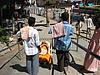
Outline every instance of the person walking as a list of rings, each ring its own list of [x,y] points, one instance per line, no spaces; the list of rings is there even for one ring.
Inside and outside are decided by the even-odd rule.
[[[88,48],[89,52],[93,52],[92,53],[97,55],[100,56],[100,14],[98,15],[97,15],[93,18],[93,22],[96,27],[95,28],[94,33],[89,43]],[[83,65],[86,70],[91,72],[95,72],[98,71],[98,68],[100,64],[100,60],[99,60],[93,56],[88,53],[86,53],[84,61],[84,65]]]
[[[91,37],[91,32],[92,28],[94,25],[94,24],[92,20],[92,15],[89,15],[88,18],[87,27],[87,31],[89,34],[90,39]]]
[[[91,31],[94,25],[92,18],[92,17],[91,13],[89,16],[88,14],[84,16],[84,22],[87,28],[86,33],[87,31],[86,36],[86,38],[88,34],[91,39]]]
[[[35,18],[33,17],[29,17],[28,21],[28,25],[27,25],[20,29],[20,31],[18,33],[20,32],[21,33],[21,37],[23,40],[23,44],[26,56],[26,66],[27,70],[30,75],[37,75],[38,74],[39,66],[39,59],[38,52],[40,51],[38,51],[40,48],[39,44],[40,45],[39,39],[39,35],[37,30],[33,27],[35,24]]]
[[[79,17],[78,18],[76,25],[75,24],[76,29],[76,33],[80,35],[83,25],[84,25],[83,20],[83,16],[82,15]]]
[[[68,55],[69,49],[71,46],[71,36],[73,33],[73,29],[72,24],[71,26],[68,22],[67,23],[69,14],[67,12],[63,12],[61,15],[61,22],[54,25],[53,27],[53,31],[52,36],[54,39],[54,48],[56,48],[57,60],[58,68],[60,72],[64,71],[64,67],[66,64],[66,60],[70,60],[69,59]]]

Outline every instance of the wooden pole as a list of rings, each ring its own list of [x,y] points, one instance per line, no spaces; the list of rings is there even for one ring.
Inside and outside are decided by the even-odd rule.
[[[11,33],[11,37],[15,32],[15,26],[14,17],[12,20],[12,27],[13,33]]]
[[[0,7],[0,20],[1,24],[0,22],[1,26],[3,26],[2,22],[3,18],[2,20],[3,16],[3,14],[2,7]]]
[[[46,23],[48,27],[49,25],[49,20],[48,11],[48,7],[46,5]]]
[[[68,10],[69,18],[69,25],[71,22],[71,7],[66,7],[68,8],[65,8],[67,12]]]
[[[69,8],[69,25],[71,22],[71,13]]]

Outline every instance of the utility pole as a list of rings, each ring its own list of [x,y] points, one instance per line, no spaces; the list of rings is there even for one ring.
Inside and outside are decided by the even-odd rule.
[[[0,7],[0,23],[2,27],[3,25],[2,24],[2,20],[3,16],[2,7]]]
[[[68,10],[69,18],[69,25],[71,22],[71,7],[66,7],[68,8],[65,8],[67,12]]]
[[[50,21],[48,13],[49,3],[47,0],[45,3],[46,15],[46,23],[49,28],[50,22],[49,19]]]
[[[48,27],[50,23],[49,24],[50,20],[49,22],[48,10],[48,7],[46,5],[46,23]]]

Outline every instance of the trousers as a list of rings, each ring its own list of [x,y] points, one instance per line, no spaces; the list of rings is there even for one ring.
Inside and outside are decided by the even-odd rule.
[[[64,71],[64,67],[68,66],[68,63],[65,61],[69,61],[69,54],[68,56],[69,51],[56,50],[57,59],[57,63],[58,65],[59,71],[62,71],[60,72]]]
[[[27,70],[30,75],[37,75],[39,70],[39,54],[35,54],[37,55],[29,55],[31,56],[26,55],[26,66]]]

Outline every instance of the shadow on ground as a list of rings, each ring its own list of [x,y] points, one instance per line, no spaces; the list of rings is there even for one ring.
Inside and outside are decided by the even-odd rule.
[[[72,67],[80,73],[80,74],[84,75],[84,73],[93,73],[93,72],[86,70],[83,65],[75,64],[77,63],[71,64],[71,63],[68,65]]]
[[[76,63],[73,56],[72,57],[71,53],[69,53],[71,59],[72,60],[68,62],[67,60],[68,65],[72,67],[76,70],[81,74],[84,75],[84,73],[92,73],[94,72],[87,71],[84,67],[84,66]]]
[[[65,62],[69,65],[68,66],[69,66],[73,68],[78,71],[81,75],[86,75],[83,73],[92,73],[94,72],[90,72],[85,69],[84,69],[83,65],[77,64],[74,59],[70,52],[69,53],[70,57],[70,61]],[[52,75],[54,75],[54,70],[59,71],[60,72],[58,67],[57,64],[53,64],[52,71]],[[68,68],[67,66],[67,71],[64,67],[64,74],[67,75],[67,72]]]
[[[52,66],[52,64],[48,64],[47,62],[40,62],[40,65],[39,66],[43,68],[45,68],[49,70],[51,70]]]
[[[16,65],[11,65],[10,67],[17,70],[18,71],[22,72],[26,72],[27,74],[26,66],[22,66],[18,64],[14,64]]]

